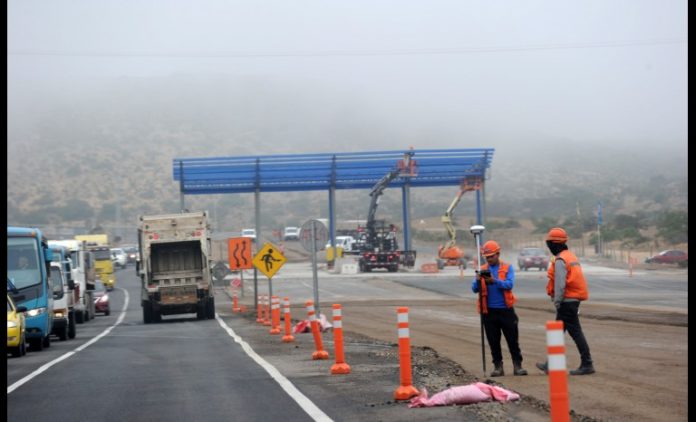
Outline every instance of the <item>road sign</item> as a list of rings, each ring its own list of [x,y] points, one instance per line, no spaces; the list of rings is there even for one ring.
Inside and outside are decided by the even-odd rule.
[[[312,224],[314,224],[315,238],[315,245],[314,252],[323,250],[328,240],[329,235],[328,230],[324,224],[320,221],[312,219],[303,224],[300,231],[300,241],[303,247],[309,252],[313,252],[311,240],[312,236]]]
[[[287,260],[278,247],[267,241],[254,257],[252,262],[255,267],[266,275],[270,280],[273,276]]]
[[[232,288],[239,288],[241,285],[241,280],[238,278],[234,278],[230,283]]]
[[[253,268],[251,251],[252,249],[251,243],[253,239],[246,237],[228,238],[228,256],[230,268],[232,270],[251,269]]]
[[[229,274],[231,273],[231,272],[223,262],[219,261],[213,266],[212,270],[214,278],[221,281]]]

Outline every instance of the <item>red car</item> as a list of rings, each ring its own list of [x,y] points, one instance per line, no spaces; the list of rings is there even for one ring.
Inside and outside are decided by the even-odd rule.
[[[532,247],[528,247],[521,250],[518,257],[518,264],[519,270],[527,270],[531,267],[535,267],[542,271],[547,269],[549,264],[549,259],[545,252],[542,248]]]
[[[95,313],[98,312],[102,313],[106,316],[110,315],[110,311],[109,298],[108,294],[104,286],[101,281],[96,281],[95,289],[93,292],[93,296],[95,304]]]
[[[648,263],[671,264],[676,264],[683,267],[687,267],[688,256],[686,252],[679,250],[665,250],[654,256],[647,258],[645,262]]]

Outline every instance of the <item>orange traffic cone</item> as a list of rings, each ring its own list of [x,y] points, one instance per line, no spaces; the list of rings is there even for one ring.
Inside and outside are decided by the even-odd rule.
[[[282,341],[287,343],[288,342],[294,342],[294,337],[291,333],[291,324],[290,305],[288,297],[284,297],[284,301],[283,305],[284,311],[285,335],[282,337]]]
[[[407,400],[419,394],[418,390],[412,385],[411,351],[410,350],[410,336],[408,318],[408,307],[399,307],[397,310],[399,356],[400,370],[400,378],[401,386],[396,389],[394,396],[396,400]]]
[[[350,366],[345,361],[343,340],[342,321],[342,310],[340,304],[332,304],[333,312],[333,327],[335,351],[335,363],[331,368],[331,374],[350,374]]]
[[[316,318],[314,306],[313,301],[310,300],[306,302],[306,306],[308,314],[310,320],[311,328],[315,343],[316,351],[312,355],[312,360],[319,360],[328,359],[328,352],[323,349],[321,335],[319,327],[319,323]]]

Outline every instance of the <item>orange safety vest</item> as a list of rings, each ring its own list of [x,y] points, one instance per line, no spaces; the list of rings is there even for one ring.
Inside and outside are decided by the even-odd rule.
[[[568,250],[564,250],[556,257],[563,260],[565,264],[567,273],[566,278],[566,286],[564,294],[564,298],[573,298],[581,301],[589,299],[587,283],[582,271],[578,258],[573,253]],[[555,258],[554,256],[548,270],[548,281],[546,289],[549,296],[554,298],[554,288]]]
[[[507,290],[504,290],[503,293],[506,305],[508,308],[512,308],[515,302],[516,302],[516,298],[511,289]],[[500,261],[498,269],[498,280],[505,280],[507,276],[509,269],[509,264]],[[481,295],[483,298],[483,314],[488,314],[487,297],[487,286],[485,282],[481,282]],[[481,301],[477,299],[477,309],[478,313],[481,313]],[[481,270],[486,270],[489,268],[488,264],[484,264],[481,266]]]

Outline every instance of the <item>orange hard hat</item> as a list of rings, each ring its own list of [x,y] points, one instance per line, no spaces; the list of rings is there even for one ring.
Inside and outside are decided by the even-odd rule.
[[[566,243],[568,240],[568,236],[565,230],[561,228],[557,227],[550,229],[546,237],[546,241],[550,241],[554,243]]]
[[[482,249],[482,253],[484,257],[490,256],[495,254],[499,252],[500,251],[500,247],[497,242],[493,241],[494,240],[489,240],[483,245]]]

